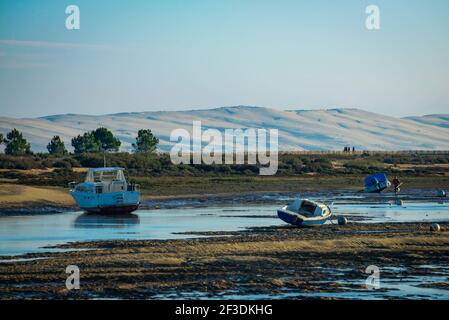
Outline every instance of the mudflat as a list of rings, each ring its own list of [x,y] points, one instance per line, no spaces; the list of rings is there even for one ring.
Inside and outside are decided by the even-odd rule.
[[[190,235],[195,239],[183,240],[109,241],[76,243],[58,246],[64,249],[77,249],[81,251],[30,254],[20,257],[32,260],[14,262],[11,257],[4,257],[0,266],[0,299],[10,299],[125,298],[153,299],[158,298],[217,298],[231,296],[247,297],[298,298],[323,298],[318,294],[326,292],[328,298],[335,294],[347,292],[365,293],[371,291],[365,285],[365,280],[370,275],[364,272],[369,265],[379,266],[382,278],[402,279],[437,276],[444,276],[446,281],[428,282],[424,281],[417,286],[433,288],[437,290],[448,290],[449,238],[449,223],[441,223],[442,231],[430,232],[428,223],[396,223],[362,224],[342,226],[330,224],[319,228],[273,227],[255,228],[233,232],[208,232]],[[65,272],[67,265],[77,265],[80,270],[80,290],[68,290],[64,284],[68,276]],[[377,292],[388,297],[388,289],[380,287]]]

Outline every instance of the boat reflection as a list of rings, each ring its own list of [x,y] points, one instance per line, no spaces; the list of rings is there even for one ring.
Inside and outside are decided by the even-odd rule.
[[[125,228],[134,225],[140,225],[140,219],[138,215],[134,214],[121,214],[109,215],[93,214],[83,213],[75,219],[74,223],[74,227],[77,228],[89,229],[90,228]]]

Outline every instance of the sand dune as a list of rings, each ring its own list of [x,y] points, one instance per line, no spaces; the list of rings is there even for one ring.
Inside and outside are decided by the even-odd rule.
[[[202,120],[203,129],[214,128],[221,130],[228,128],[274,128],[279,130],[279,149],[284,150],[340,150],[345,146],[354,146],[358,149],[379,150],[449,150],[449,115],[442,115],[422,117],[396,118],[357,109],[299,110],[287,111],[256,107],[238,106],[203,110],[124,113],[96,116],[69,114],[30,119],[20,119],[0,117],[0,132],[5,133],[14,127],[22,131],[31,144],[34,151],[46,151],[46,145],[53,135],[60,135],[69,148],[71,138],[88,130],[103,126],[112,130],[122,141],[122,150],[130,150],[139,129],[150,128],[160,139],[160,150],[166,151],[170,149],[170,133],[177,128],[183,128],[192,131],[192,120]]]
[[[405,119],[417,122],[422,124],[426,124],[431,125],[447,128],[449,128],[449,115],[447,114],[432,114],[434,115],[429,115],[418,117],[407,117],[403,119]]]

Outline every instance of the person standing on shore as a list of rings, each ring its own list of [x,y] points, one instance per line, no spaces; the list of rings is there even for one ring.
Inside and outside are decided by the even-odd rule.
[[[400,189],[399,188],[402,184],[399,178],[397,177],[399,176],[395,176],[393,180],[394,191],[396,194],[399,193]]]

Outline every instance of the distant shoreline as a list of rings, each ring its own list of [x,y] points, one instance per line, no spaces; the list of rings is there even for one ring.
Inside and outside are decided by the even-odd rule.
[[[252,179],[229,179],[209,178],[201,177],[193,178],[171,177],[153,178],[152,181],[157,187],[142,190],[141,202],[141,209],[178,208],[189,206],[207,206],[224,204],[249,203],[276,203],[278,198],[288,196],[292,197],[298,194],[303,194],[319,198],[321,193],[347,193],[356,196],[361,192],[361,186],[362,176],[352,177],[340,177],[325,176],[321,177],[256,177]],[[0,215],[25,215],[48,214],[79,210],[71,197],[67,188],[23,185],[3,182],[0,186]],[[447,189],[449,185],[449,176],[433,177],[406,177],[402,195],[414,198],[432,198],[438,189]],[[393,199],[395,194],[383,192],[382,197],[386,199]]]

